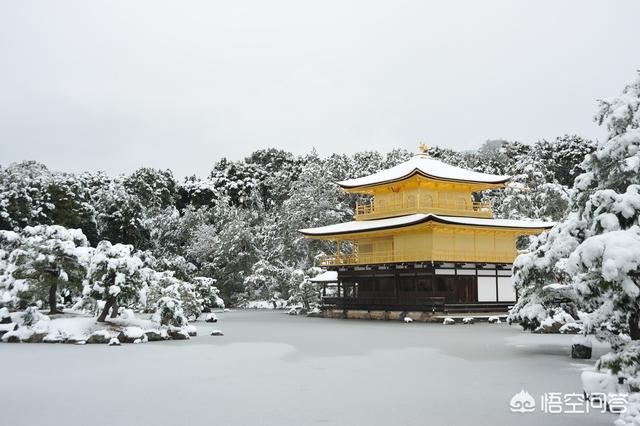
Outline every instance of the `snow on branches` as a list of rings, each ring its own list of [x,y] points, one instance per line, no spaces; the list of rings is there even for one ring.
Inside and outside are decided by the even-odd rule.
[[[570,210],[552,230],[534,239],[530,253],[520,256],[514,264],[516,285],[522,296],[508,318],[530,328],[554,316],[560,311],[568,315],[568,320],[581,320],[585,333],[592,333],[611,344],[614,353],[602,357],[598,365],[615,373],[625,375],[635,391],[640,391],[638,370],[640,326],[640,76],[634,82],[626,87],[620,96],[602,100],[596,118],[597,123],[606,125],[610,135],[580,164],[584,172],[576,178],[571,194]]]

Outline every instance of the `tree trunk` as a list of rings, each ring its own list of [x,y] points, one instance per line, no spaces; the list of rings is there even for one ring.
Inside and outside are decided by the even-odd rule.
[[[629,318],[629,328],[630,336],[632,340],[640,340],[640,313],[636,311],[637,312],[633,312]]]
[[[55,281],[50,285],[49,292],[49,305],[50,309],[49,314],[56,314],[60,312],[57,309],[57,281]]]
[[[119,306],[117,302],[117,300],[115,300],[113,304],[111,313],[110,318],[117,318],[118,314]]]
[[[104,307],[100,315],[97,320],[99,322],[105,322],[107,316],[110,308],[116,303],[116,301],[115,297],[110,297],[106,302]]]

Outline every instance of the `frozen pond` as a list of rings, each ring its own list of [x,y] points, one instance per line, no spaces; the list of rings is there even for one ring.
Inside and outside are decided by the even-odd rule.
[[[324,319],[287,316],[281,312],[261,311],[237,311],[220,314],[218,324],[196,323],[200,335],[189,341],[157,342],[117,347],[97,345],[0,344],[0,423],[7,425],[186,425],[301,425],[305,424],[386,425],[591,425],[612,424],[614,415],[580,414],[510,413],[509,399],[522,388],[538,399],[543,392],[581,393],[579,371],[594,362],[576,363],[568,356],[571,336],[524,334],[516,326],[482,324],[446,326],[433,324]],[[225,337],[208,336],[213,328],[224,330]],[[604,350],[595,346],[594,359]]]

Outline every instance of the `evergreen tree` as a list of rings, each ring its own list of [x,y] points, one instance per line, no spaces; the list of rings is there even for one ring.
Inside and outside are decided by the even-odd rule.
[[[606,125],[610,136],[580,165],[586,171],[575,179],[570,211],[555,228],[535,239],[532,253],[518,257],[514,266],[517,287],[522,295],[510,316],[510,320],[527,323],[544,321],[555,310],[562,309],[558,302],[566,298],[575,308],[575,312],[568,313],[581,319],[586,333],[592,333],[611,344],[613,353],[601,359],[598,366],[610,368],[613,372],[626,374],[634,391],[640,390],[640,374],[637,361],[640,357],[640,266],[640,121],[640,77],[625,88],[621,96],[602,100],[596,117],[597,123]]]
[[[15,280],[21,280],[26,284],[18,294],[23,304],[34,303],[38,300],[47,299],[51,315],[59,313],[57,308],[58,300],[58,289],[64,288],[78,292],[85,276],[90,252],[87,239],[80,230],[67,229],[57,225],[48,226],[41,225],[34,227],[26,227],[20,234],[20,240],[19,247],[12,251],[9,257],[9,262],[13,265],[11,273]],[[49,293],[46,299],[43,293]]]
[[[118,307],[122,305],[132,305],[140,301],[140,291],[143,286],[143,277],[142,273],[143,263],[139,257],[135,256],[131,245],[112,244],[108,241],[101,241],[96,248],[91,259],[88,270],[88,281],[83,291],[84,295],[96,300],[104,301],[104,306],[98,318],[98,322],[104,322],[110,310],[112,319],[118,315]]]
[[[43,165],[32,160],[19,163],[15,163],[4,169],[0,169],[0,229],[9,230],[15,230],[28,226],[51,223],[51,217],[54,207],[48,189],[51,178],[51,172]]]

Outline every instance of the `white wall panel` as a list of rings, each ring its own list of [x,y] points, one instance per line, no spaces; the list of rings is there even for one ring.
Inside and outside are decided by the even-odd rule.
[[[498,300],[502,302],[516,302],[516,294],[514,285],[512,277],[498,277]]]
[[[490,277],[480,276],[477,278],[478,284],[478,302],[496,302],[496,277]]]

